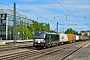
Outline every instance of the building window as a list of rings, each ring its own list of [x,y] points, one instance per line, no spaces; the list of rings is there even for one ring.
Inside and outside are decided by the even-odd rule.
[[[8,15],[8,20],[13,20],[13,16],[9,14]]]
[[[1,19],[1,15],[0,13],[0,17]]]
[[[5,17],[5,14],[3,14],[2,17]]]
[[[3,20],[3,23],[6,23],[6,20]]]
[[[8,21],[8,25],[11,26],[15,25],[14,24],[14,22],[12,21]]]
[[[2,31],[2,35],[5,35],[7,33],[4,31]]]
[[[1,24],[1,19],[0,22]]]
[[[0,34],[1,36],[1,32],[0,30]]]

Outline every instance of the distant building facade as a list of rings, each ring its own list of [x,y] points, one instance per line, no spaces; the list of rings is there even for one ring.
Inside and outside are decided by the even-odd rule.
[[[7,40],[9,34],[13,34],[9,31],[13,29],[10,28],[14,26],[14,15],[13,17],[14,14],[12,10],[0,9],[0,40]],[[28,26],[29,24],[29,27],[31,23],[32,25],[32,21],[35,21],[26,17],[28,16],[24,15],[20,14],[21,13],[16,13],[16,25],[20,24],[20,22],[22,22],[26,25]]]
[[[80,35],[86,35],[86,33],[89,37],[90,35],[90,31],[88,29],[87,31],[83,31],[79,32],[82,34]]]

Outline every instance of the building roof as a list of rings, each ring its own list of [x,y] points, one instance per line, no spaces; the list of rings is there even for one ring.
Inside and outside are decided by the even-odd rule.
[[[0,9],[0,14],[9,14],[14,15],[13,11],[14,12],[13,10],[5,9]],[[16,16],[22,17],[28,19],[30,19],[25,15],[21,14],[18,12],[16,12]],[[31,18],[30,20],[32,20]],[[33,21],[34,21],[34,20],[33,19]]]
[[[90,32],[89,30],[85,30],[87,31],[80,31],[84,33],[85,32]]]

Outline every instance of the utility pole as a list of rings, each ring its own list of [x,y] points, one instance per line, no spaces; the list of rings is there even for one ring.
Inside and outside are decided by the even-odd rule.
[[[14,22],[13,33],[13,38],[15,45],[16,43],[17,36],[16,27],[16,3],[14,1]]]
[[[58,34],[58,21],[57,23],[57,28],[56,29]]]

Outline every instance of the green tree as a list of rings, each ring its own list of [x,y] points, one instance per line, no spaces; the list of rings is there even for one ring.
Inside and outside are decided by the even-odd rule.
[[[42,31],[48,31],[49,33],[50,29],[50,26],[48,22],[48,24],[44,23],[39,23],[36,21],[34,21],[33,24],[30,25],[29,30],[31,32],[32,36],[33,39],[33,35],[35,32]]]
[[[45,31],[45,25],[44,27],[45,23],[40,23],[40,25],[41,31]]]
[[[17,32],[19,33],[18,36],[18,38],[29,39],[32,37],[31,32],[32,31],[28,31],[30,30],[26,27],[28,26],[25,26],[23,22],[20,22],[20,24],[17,28]]]
[[[66,29],[68,30],[64,32],[67,34],[77,34],[79,33],[75,31],[71,28],[70,28],[68,29]]]
[[[50,32],[50,27],[49,23],[45,25],[45,30],[49,32]]]

